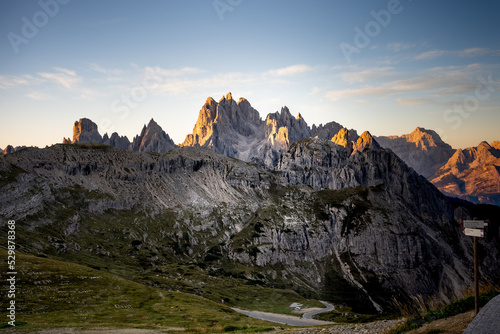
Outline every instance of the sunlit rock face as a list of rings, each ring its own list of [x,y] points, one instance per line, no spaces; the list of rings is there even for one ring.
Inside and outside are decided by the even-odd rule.
[[[453,154],[455,150],[449,145],[445,143],[435,131],[417,127],[412,133],[400,136],[384,136],[376,137],[376,139],[381,146],[390,149],[395,153],[417,172],[427,178],[433,175],[440,168],[444,165]]]
[[[465,149],[458,149],[445,165],[438,170],[429,180],[445,194],[479,203],[484,203],[500,205],[500,142],[496,141],[491,145],[486,142],[481,142],[478,146]]]
[[[230,157],[234,157],[246,161],[254,159],[261,161],[268,167],[274,167],[281,153],[287,149],[291,143],[311,136],[311,131],[302,116],[293,117],[287,107],[283,107],[280,112],[276,112],[268,115],[265,120],[261,119],[258,111],[253,108],[248,100],[241,97],[237,103],[229,92],[217,102],[212,98],[208,98],[200,112],[192,134],[187,135],[185,141],[181,146],[203,146]]]

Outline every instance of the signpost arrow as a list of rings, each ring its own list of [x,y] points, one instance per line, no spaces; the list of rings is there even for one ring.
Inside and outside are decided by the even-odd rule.
[[[461,223],[464,228],[478,229],[483,229],[488,227],[488,221],[478,220],[465,220]]]
[[[468,236],[479,237],[484,237],[484,231],[483,229],[469,228],[464,228],[464,234]]]

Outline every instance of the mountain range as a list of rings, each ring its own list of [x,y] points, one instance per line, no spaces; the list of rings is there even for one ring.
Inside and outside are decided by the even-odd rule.
[[[64,138],[62,143],[99,143],[133,151],[164,153],[176,147],[197,146],[206,147],[224,155],[264,166],[269,169],[275,168],[282,154],[295,142],[308,138],[326,139],[351,149],[359,136],[354,129],[347,130],[341,125],[335,122],[309,127],[301,114],[294,118],[288,108],[284,107],[278,112],[268,114],[264,120],[260,118],[259,112],[253,108],[248,100],[241,98],[236,103],[230,92],[217,102],[212,97],[208,98],[202,107],[192,133],[187,135],[183,143],[176,145],[166,132],[152,119],[132,141],[117,133],[100,135],[96,124],[89,119],[83,118],[75,122],[72,139]],[[489,143],[482,143],[477,147],[456,150],[442,140],[435,131],[418,127],[412,133],[399,136],[383,136],[375,137],[378,144],[393,151],[409,166],[426,178],[447,195],[464,199],[477,203],[486,203],[500,205],[500,178],[498,158],[498,142],[492,143],[490,149],[482,148]],[[23,148],[8,146],[4,151],[4,155]],[[465,165],[459,161],[468,160]]]
[[[229,278],[273,288],[291,289],[307,297],[319,298],[349,305],[362,312],[394,310],[394,300],[410,303],[417,297],[450,302],[473,282],[473,252],[471,238],[461,233],[460,220],[474,218],[490,220],[487,236],[480,241],[482,280],[493,284],[500,279],[498,268],[500,256],[500,207],[474,204],[445,196],[425,176],[434,173],[430,180],[450,194],[472,197],[473,192],[498,193],[498,183],[489,182],[498,175],[499,145],[482,143],[476,148],[454,151],[431,130],[417,128],[412,134],[399,137],[373,137],[367,130],[360,135],[334,122],[309,127],[302,116],[293,117],[287,107],[262,119],[246,99],[234,101],[229,93],[218,102],[209,98],[203,106],[193,131],[181,145],[176,145],[155,121],[151,120],[132,141],[117,134],[100,136],[96,123],[83,118],[74,123],[73,138],[44,149],[26,148],[0,156],[0,221],[16,220],[16,241],[26,253],[102,268],[123,277],[167,290],[175,289],[218,301],[223,297],[230,305],[239,306],[229,291],[212,294],[208,280]],[[198,279],[174,266],[199,269]],[[493,195],[476,201],[495,199]],[[2,223],[0,230],[7,230],[6,224]]]

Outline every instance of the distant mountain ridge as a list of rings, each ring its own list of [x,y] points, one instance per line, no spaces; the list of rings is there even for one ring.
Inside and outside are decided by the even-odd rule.
[[[464,149],[458,149],[455,153],[429,180],[444,193],[447,195],[457,197],[478,203],[486,203],[495,204],[500,206],[500,141],[495,141],[491,145],[483,141],[476,147],[472,147]]]
[[[376,137],[377,141],[383,146],[392,150],[411,167],[415,169],[420,174],[427,178],[431,177],[440,168],[445,164],[455,151],[450,145],[445,143],[435,131],[417,127],[412,133],[399,136],[384,136]]]

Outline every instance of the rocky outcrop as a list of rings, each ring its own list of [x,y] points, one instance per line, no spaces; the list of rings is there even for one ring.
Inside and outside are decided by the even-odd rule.
[[[343,126],[333,121],[325,124],[325,125],[321,124],[317,126],[313,124],[311,128],[311,136],[316,137],[320,139],[325,139],[329,140],[333,138],[338,132],[344,128]],[[356,130],[350,129],[349,132],[350,138],[352,141],[356,141],[358,137]]]
[[[131,148],[131,144],[129,140],[126,136],[119,136],[119,134],[115,132],[110,136],[112,137],[108,137],[107,132],[103,137],[103,144],[113,146],[122,149],[127,150]]]
[[[253,109],[248,101],[244,99],[240,99],[237,104],[233,99],[230,92],[224,97],[222,97],[218,103],[212,98],[208,98],[206,102],[200,111],[198,119],[192,134],[186,136],[184,143],[180,146],[203,146],[230,157],[240,157],[244,160],[248,160],[255,155],[255,150],[258,148],[252,146],[261,135],[261,131],[260,127],[261,122],[260,117],[257,111]]]
[[[420,174],[427,178],[431,177],[437,170],[443,166],[454,153],[454,149],[449,145],[445,143],[435,131],[429,130],[419,127],[417,127],[412,133],[400,136],[381,136],[376,138],[380,145],[393,151],[411,167]]]
[[[2,152],[2,154],[10,154],[15,152],[21,149],[25,148],[25,146],[23,146],[13,147],[12,145],[8,145]]]
[[[102,143],[102,137],[99,133],[97,124],[86,118],[82,118],[74,123],[73,132],[73,138],[72,143]]]
[[[15,152],[15,148],[11,145],[8,145],[2,152],[2,154],[8,154],[13,153]]]
[[[429,180],[444,193],[448,195],[457,197],[479,203],[486,203],[500,205],[500,153],[499,142],[494,142],[492,146],[486,142],[482,142],[477,147],[473,147],[462,150],[462,149],[457,150],[444,166],[437,171]]]
[[[132,150],[140,152],[148,152],[163,153],[168,151],[176,147],[175,143],[172,140],[155,121],[151,119],[147,126],[145,124],[141,132],[141,134],[135,137],[132,143]]]
[[[353,142],[352,140],[349,131],[345,128],[343,128],[339,130],[339,132],[330,140],[334,143],[343,147],[347,149],[350,154],[353,152]]]
[[[368,131],[365,131],[357,140],[353,145],[353,153],[359,152],[363,152],[364,150],[368,148],[373,150],[377,150],[381,147],[378,143]]]
[[[391,193],[411,202],[417,207],[424,203],[426,195],[415,193],[412,188],[420,188],[421,192],[431,193],[436,200],[440,193],[422,177],[409,168],[400,158],[391,151],[381,148],[368,132],[364,132],[358,140],[352,153],[346,148],[325,140],[313,139],[306,139],[295,144],[282,156],[276,168],[284,178],[287,185],[305,184],[317,190],[328,189],[338,190],[346,188],[361,187],[375,187],[383,184],[387,188],[393,190]]]
[[[207,147],[226,156],[233,157],[246,161],[256,160],[261,161],[268,167],[274,167],[281,153],[287,149],[291,143],[311,136],[310,129],[300,114],[296,117],[292,116],[288,108],[284,107],[281,111],[269,114],[263,122],[258,113],[246,99],[242,98],[236,103],[233,98],[230,92],[217,102],[213,98],[209,97],[200,111],[197,122],[191,134],[187,135],[185,141],[181,146],[200,146]]]

